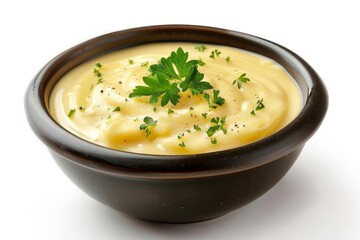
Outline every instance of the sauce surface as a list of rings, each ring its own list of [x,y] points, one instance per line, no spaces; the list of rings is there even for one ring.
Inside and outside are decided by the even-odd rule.
[[[50,114],[59,124],[72,133],[91,142],[107,147],[130,152],[173,155],[210,152],[238,147],[264,138],[278,131],[292,121],[302,109],[302,97],[295,82],[282,66],[268,58],[245,51],[229,47],[208,44],[203,52],[195,49],[196,44],[188,43],[157,43],[143,45],[125,49],[110,53],[79,65],[64,75],[55,86],[51,93],[49,105]],[[165,106],[150,104],[147,96],[132,98],[128,97],[136,86],[145,86],[143,76],[149,76],[149,66],[156,64],[163,57],[168,57],[172,51],[176,51],[179,47],[190,54],[188,60],[201,60],[206,64],[198,67],[199,72],[204,74],[204,81],[208,81],[226,102],[221,106],[210,107],[203,94],[192,95],[190,89],[184,92],[180,91],[180,101],[175,106],[170,103]],[[150,135],[140,128],[146,117],[151,117],[157,124],[149,127]],[[210,137],[207,130],[218,125],[210,120],[217,118],[223,120],[221,127]],[[244,74],[251,81],[241,82],[240,87],[234,81]],[[213,58],[209,57],[216,48],[221,54]],[[101,77],[94,75],[94,69],[101,72]],[[213,97],[213,89],[204,91]],[[102,64],[100,68],[95,67],[97,62]],[[263,107],[256,110],[260,103]]]

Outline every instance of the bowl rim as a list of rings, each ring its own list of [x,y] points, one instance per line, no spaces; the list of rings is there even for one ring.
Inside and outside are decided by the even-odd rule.
[[[262,38],[241,32],[225,29],[205,26],[191,25],[155,25],[121,30],[96,37],[75,46],[61,53],[46,64],[34,78],[26,90],[25,101],[25,110],[28,121],[33,131],[52,151],[68,160],[80,165],[110,174],[121,174],[129,176],[150,177],[162,177],[166,175],[178,177],[205,176],[229,173],[246,170],[269,163],[302,147],[305,143],[317,130],[324,118],[328,107],[328,97],[326,88],[321,79],[311,66],[295,53],[288,49],[278,44]],[[96,55],[119,49],[152,42],[168,42],[170,41],[182,41],[207,43],[231,46],[239,44],[244,50],[252,51],[271,58],[284,66],[296,80],[295,76],[303,78],[302,84],[307,83],[302,88],[303,95],[306,94],[303,108],[298,116],[289,124],[277,132],[265,138],[246,145],[231,149],[206,153],[179,155],[163,155],[135,153],[112,149],[95,144],[74,135],[59,125],[50,115],[48,109],[49,84],[53,86],[57,79],[69,69]]]

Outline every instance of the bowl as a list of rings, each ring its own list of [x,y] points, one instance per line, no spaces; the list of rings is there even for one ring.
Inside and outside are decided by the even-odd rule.
[[[110,33],[84,42],[60,54],[45,65],[30,83],[25,96],[25,110],[30,127],[39,138],[47,147],[58,165],[69,178],[81,189],[93,198],[118,211],[136,218],[154,221],[179,223],[200,221],[219,217],[237,209],[254,200],[266,192],[282,179],[296,160],[308,139],[316,132],[326,114],[328,103],[327,91],[321,79],[308,63],[291,51],[275,43],[249,34],[211,27],[187,25],[163,25],[136,28]],[[82,139],[70,133],[53,120],[48,111],[49,96],[55,84],[66,72],[87,60],[112,51],[146,43],[172,41],[191,42],[229,46],[246,50],[271,58],[284,67],[297,82],[303,98],[303,107],[299,115],[284,128],[268,137],[247,145],[231,149],[208,153],[181,155],[161,155],[133,153],[115,150],[100,146]]]

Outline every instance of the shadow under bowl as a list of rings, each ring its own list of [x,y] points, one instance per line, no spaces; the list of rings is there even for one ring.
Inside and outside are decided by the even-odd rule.
[[[82,43],[62,53],[50,61],[35,77],[27,89],[25,100],[25,108],[28,121],[33,131],[47,146],[56,162],[67,176],[80,188],[92,197],[106,205],[130,216],[148,220],[166,222],[190,222],[206,220],[226,214],[239,208],[259,197],[276,184],[286,173],[294,163],[308,139],[316,132],[326,114],[328,103],[327,91],[323,83],[311,66],[293,52],[273,42],[254,36],[229,30],[209,27],[188,25],[163,25],[130,29],[107,34]],[[286,127],[266,138],[238,148],[209,153],[185,155],[157,155],[133,153],[115,150],[93,144],[70,133],[53,120],[48,111],[49,96],[56,82],[67,72],[78,65],[94,57],[117,50],[141,44],[157,42],[172,42],[170,41],[225,45],[253,52],[273,59],[285,68],[298,84],[304,103],[301,113]]]

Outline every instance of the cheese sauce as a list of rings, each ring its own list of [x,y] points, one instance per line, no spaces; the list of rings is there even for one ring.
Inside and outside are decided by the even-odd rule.
[[[138,46],[117,51],[104,55],[75,67],[61,78],[52,91],[49,104],[50,114],[59,124],[72,133],[91,142],[107,147],[125,151],[149,154],[164,154],[168,155],[202,153],[228,149],[244,145],[266,137],[278,131],[292,121],[302,109],[302,97],[295,82],[282,66],[268,58],[245,51],[229,47],[213,45],[205,45],[206,49],[202,52],[195,49],[196,44],[186,43],[157,43]],[[174,106],[170,102],[162,108],[159,103],[155,106],[149,103],[149,96],[128,98],[136,86],[144,86],[143,77],[149,75],[149,66],[157,63],[163,57],[168,57],[172,51],[176,51],[179,47],[190,54],[188,60],[201,60],[206,64],[198,67],[199,72],[204,74],[204,79],[220,92],[219,96],[225,99],[225,103],[215,108],[210,107],[203,94],[193,96],[190,90],[180,93],[180,102]],[[147,116],[158,122],[148,128],[150,135],[140,128]],[[244,73],[250,82],[241,82],[240,88],[235,81]],[[208,130],[217,125],[222,126],[210,137]],[[216,48],[221,54],[213,58],[209,57]],[[204,91],[213,98],[213,89]],[[223,119],[218,125],[210,120]],[[101,77],[95,76],[94,69],[101,73]],[[100,68],[94,66],[98,62],[102,64]],[[261,104],[263,108],[255,110]]]

